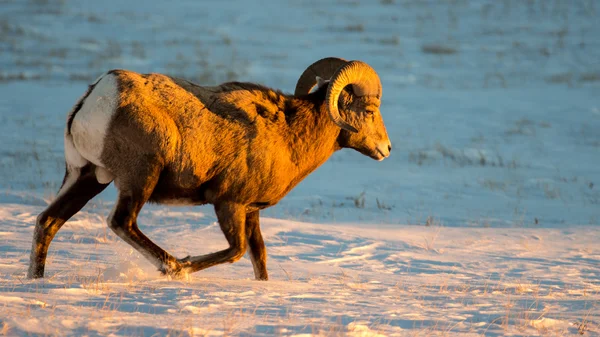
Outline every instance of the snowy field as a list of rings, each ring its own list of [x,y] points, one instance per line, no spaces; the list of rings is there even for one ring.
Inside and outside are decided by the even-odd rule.
[[[176,1],[4,0],[0,2],[0,335],[117,336],[319,335],[382,336],[600,336],[600,3],[595,0],[410,1],[392,0]],[[252,81],[291,92],[304,67],[326,55],[363,60],[376,68],[383,82],[382,111],[394,148],[389,159],[379,163],[350,150],[340,151],[277,205],[261,213],[271,281],[254,281],[250,259],[201,271],[179,281],[168,280],[107,228],[106,220],[116,193],[111,186],[61,229],[51,246],[44,280],[25,279],[35,218],[55,195],[64,174],[63,131],[66,114],[94,78],[111,68],[167,73],[207,85],[230,80]],[[139,226],[150,237],[177,257],[213,252],[227,247],[211,207],[167,207],[152,205],[143,209]]]

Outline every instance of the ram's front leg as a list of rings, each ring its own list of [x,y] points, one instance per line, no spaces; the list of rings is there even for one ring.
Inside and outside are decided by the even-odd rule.
[[[237,261],[245,254],[247,245],[246,241],[245,228],[246,215],[245,206],[239,204],[226,202],[215,204],[215,211],[221,228],[229,244],[229,248],[221,251],[205,255],[186,258],[179,261],[183,263],[187,272],[195,272],[219,264],[228,262],[232,263]]]
[[[255,212],[248,213],[246,217],[246,225],[245,227],[249,250],[250,255],[254,270],[256,280],[268,280],[268,275],[266,265],[267,256],[266,249],[261,233],[259,219],[259,211],[253,211]]]

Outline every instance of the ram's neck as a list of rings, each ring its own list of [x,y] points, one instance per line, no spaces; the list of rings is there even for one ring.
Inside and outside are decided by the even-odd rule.
[[[332,122],[327,112],[327,109],[324,103],[324,90],[319,90],[319,92],[299,98],[289,98],[288,106],[289,112],[292,112],[289,122],[290,133],[289,138],[292,156],[292,160],[297,168],[301,179],[313,171],[327,160],[335,151],[340,149],[337,140],[341,129]]]

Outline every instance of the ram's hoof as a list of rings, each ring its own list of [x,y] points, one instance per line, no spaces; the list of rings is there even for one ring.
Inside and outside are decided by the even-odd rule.
[[[178,261],[177,262],[173,262],[168,265],[164,264],[163,265],[159,270],[161,274],[167,276],[172,279],[184,279],[188,276],[187,270],[184,266],[183,264]]]

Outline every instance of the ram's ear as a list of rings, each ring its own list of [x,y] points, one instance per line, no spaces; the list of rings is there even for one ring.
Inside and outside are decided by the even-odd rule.
[[[330,80],[327,80],[322,78],[318,76],[316,76],[316,80],[317,84],[315,90],[315,91],[322,87],[324,85],[330,82]]]

